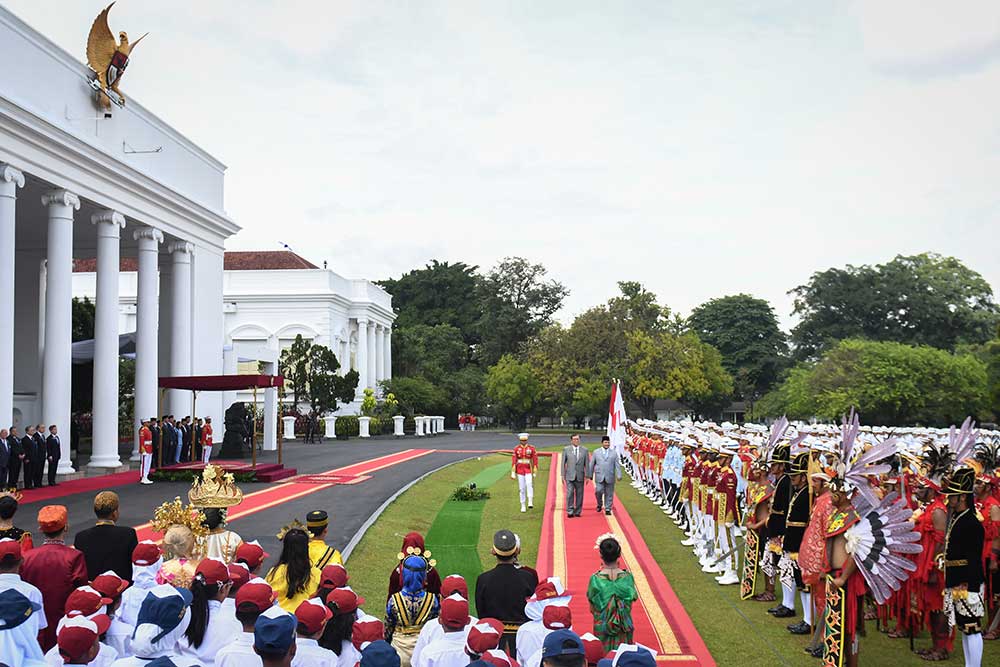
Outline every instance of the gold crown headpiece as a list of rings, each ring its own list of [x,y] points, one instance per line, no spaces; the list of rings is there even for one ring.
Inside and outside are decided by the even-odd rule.
[[[172,502],[165,502],[155,509],[152,524],[154,531],[164,534],[171,526],[178,525],[184,526],[191,530],[195,537],[197,542],[201,542],[208,532],[204,523],[206,519],[204,513],[197,508],[190,505],[185,507],[178,496]]]
[[[419,547],[411,546],[404,551],[397,554],[398,561],[402,562],[407,558],[411,556],[416,556],[424,559],[427,563],[428,568],[435,567],[436,565],[436,560],[431,558],[431,553],[428,549],[422,551]]]
[[[205,465],[205,467],[201,477],[195,479],[188,493],[189,500],[193,506],[205,508],[227,508],[240,504],[243,499],[243,493],[235,483],[233,475],[212,464]]]
[[[9,488],[4,488],[0,489],[0,497],[12,497],[15,501],[20,502],[23,496],[23,494],[14,487]]]
[[[283,527],[276,536],[279,541],[284,539],[285,535],[291,530],[299,530],[308,534],[307,526],[301,522],[297,518],[292,520],[292,522]]]

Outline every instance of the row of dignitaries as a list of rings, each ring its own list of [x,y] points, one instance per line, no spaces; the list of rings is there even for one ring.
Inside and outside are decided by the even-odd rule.
[[[42,488],[47,465],[47,485],[56,486],[56,473],[61,454],[61,443],[57,426],[53,424],[47,428],[44,424],[26,427],[24,437],[19,437],[17,428],[12,426],[8,429],[0,429],[0,485],[16,489],[23,471],[23,489]]]
[[[620,480],[622,474],[617,455],[610,447],[610,437],[603,436],[601,446],[593,454],[581,444],[579,435],[574,434],[569,445],[564,447],[562,455],[562,473],[567,489],[566,511],[569,518],[581,517],[583,509],[585,481],[591,478],[594,483],[596,499],[596,511],[603,511],[609,516],[612,512],[615,483]]]
[[[1000,439],[996,434],[976,431],[971,419],[949,429],[861,427],[859,416],[852,413],[841,425],[789,424],[783,417],[768,429],[764,426],[682,422],[632,422],[627,426],[630,456],[625,461],[638,487],[680,526],[703,571],[714,575],[719,585],[739,584],[742,600],[774,603],[767,612],[786,623],[787,632],[809,638],[804,650],[827,665],[858,665],[865,620],[878,620],[892,640],[930,638],[930,645],[914,651],[925,661],[948,661],[961,638],[961,653],[968,667],[983,665],[984,640],[1000,639]],[[683,457],[660,489],[649,489],[648,462],[640,464],[642,438],[651,442],[646,451],[675,450]]]

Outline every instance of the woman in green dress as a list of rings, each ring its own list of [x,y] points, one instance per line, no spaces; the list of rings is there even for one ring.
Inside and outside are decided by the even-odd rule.
[[[608,533],[598,538],[596,547],[599,551],[602,561],[602,567],[590,579],[587,595],[594,621],[594,633],[601,641],[606,651],[616,650],[621,643],[632,643],[634,629],[631,612],[633,602],[638,598],[633,575],[619,566],[621,546],[613,534]]]

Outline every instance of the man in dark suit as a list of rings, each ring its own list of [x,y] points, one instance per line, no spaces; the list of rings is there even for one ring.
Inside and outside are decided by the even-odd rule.
[[[157,417],[152,417],[150,420],[150,429],[152,437],[153,449],[153,465],[159,468],[160,461],[161,431]]]
[[[182,446],[181,461],[190,461],[191,457],[192,428],[190,416],[185,416],[181,425],[183,433],[182,438]]]
[[[25,435],[21,438],[21,446],[23,453],[23,457],[22,461],[24,481],[24,489],[30,489],[34,488],[34,467],[36,463],[36,445],[34,437],[35,430],[34,426],[30,425],[26,427]]]
[[[111,491],[102,491],[95,496],[94,509],[97,521],[95,526],[81,531],[75,536],[74,547],[83,553],[90,581],[110,569],[120,577],[131,581],[133,576],[131,555],[138,543],[136,531],[130,527],[116,525],[119,515],[119,496]]]
[[[48,469],[47,482],[48,486],[56,486],[56,473],[61,455],[61,442],[57,430],[57,426],[54,424],[49,426],[49,435],[45,442],[46,458]],[[41,480],[39,470],[39,486]]]
[[[47,459],[46,434],[46,428],[44,424],[38,424],[34,435],[35,445],[36,462],[32,472],[34,476],[32,481],[35,488],[41,488],[45,464]]]
[[[533,594],[538,582],[537,573],[529,568],[521,567],[517,562],[517,557],[520,552],[520,544],[516,535],[509,530],[500,530],[494,534],[492,554],[496,557],[497,564],[493,569],[482,572],[477,578],[475,590],[475,597],[478,613],[484,617],[491,617],[500,620],[504,626],[504,631],[500,641],[500,648],[516,655],[516,639],[517,629],[529,620],[525,612],[526,600]]]
[[[0,486],[6,485],[9,465],[11,454],[8,442],[9,433],[8,429],[4,428],[0,430]]]
[[[567,496],[566,509],[568,517],[580,517],[582,513],[584,487],[589,467],[589,450],[580,444],[580,436],[575,434],[571,438],[571,444],[564,448],[562,456],[563,470],[563,476],[567,489]]]
[[[9,435],[7,441],[10,452],[10,460],[8,466],[8,476],[6,482],[8,487],[12,488],[16,488],[24,457],[23,449],[21,439],[17,436],[17,427],[11,426]]]

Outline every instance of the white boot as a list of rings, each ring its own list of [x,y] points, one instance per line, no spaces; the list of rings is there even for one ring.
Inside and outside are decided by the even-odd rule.
[[[731,570],[727,570],[720,578],[717,578],[719,585],[731,585],[740,583],[740,579],[735,572]]]

